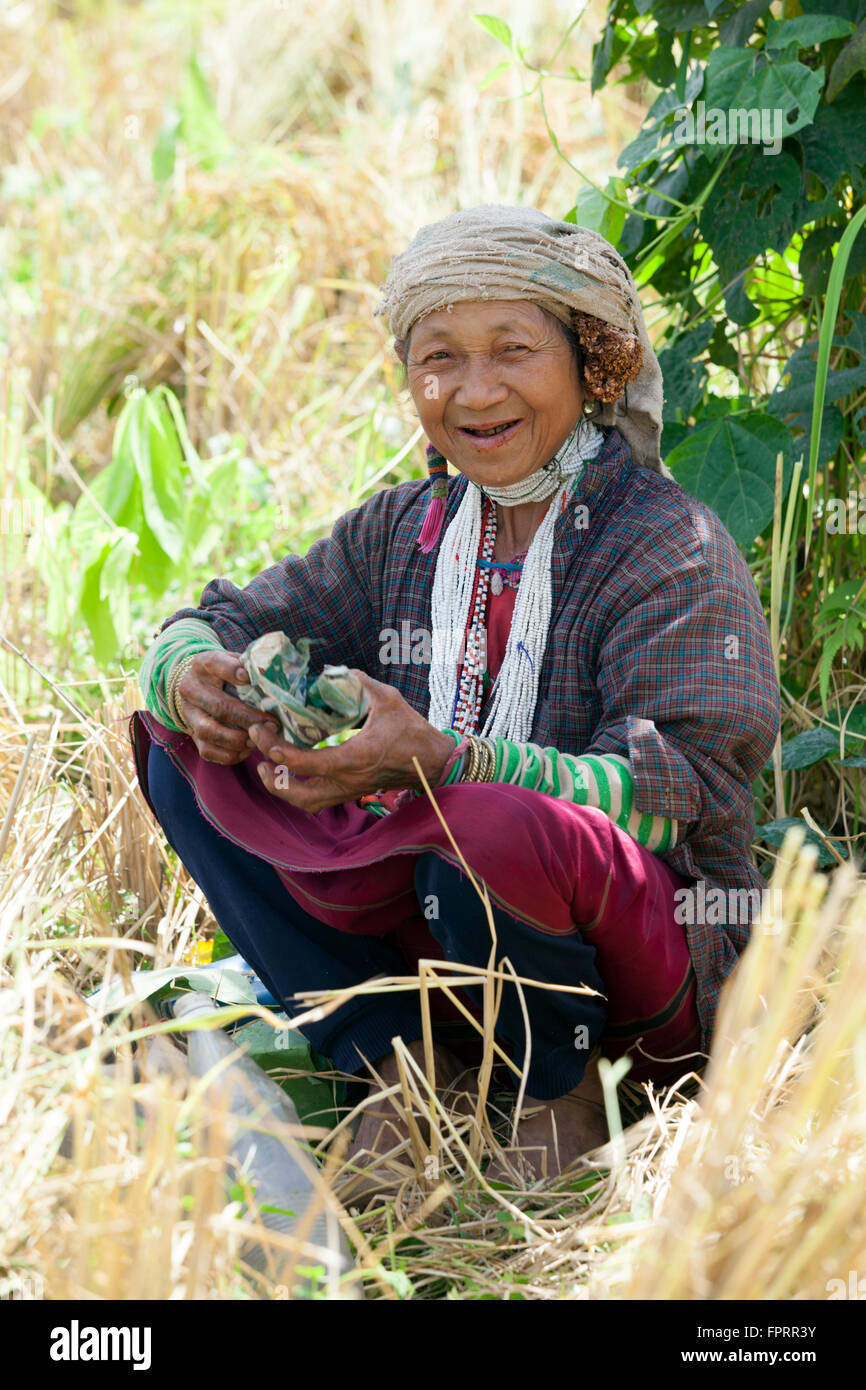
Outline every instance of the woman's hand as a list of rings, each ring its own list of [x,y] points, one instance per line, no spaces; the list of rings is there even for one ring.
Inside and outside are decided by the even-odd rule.
[[[266,720],[269,730],[278,730],[277,724],[259,711],[230,696],[223,688],[223,683],[248,684],[249,678],[237,654],[222,650],[214,649],[197,654],[178,684],[177,698],[185,722],[201,757],[205,760],[225,765],[234,765],[246,759],[254,747],[248,736],[248,729]]]
[[[249,737],[270,762],[263,762],[257,769],[268,791],[298,807],[313,812],[382,790],[416,788],[422,785],[411,760],[416,757],[430,785],[436,784],[455,746],[453,738],[435,728],[405,701],[397,690],[355,669],[352,673],[359,679],[370,701],[369,713],[360,731],[340,745],[317,749],[302,749],[283,741],[280,734],[259,724],[249,729]]]

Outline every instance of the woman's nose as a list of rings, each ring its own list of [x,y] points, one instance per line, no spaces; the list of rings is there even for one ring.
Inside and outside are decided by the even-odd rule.
[[[465,408],[477,411],[505,400],[509,393],[509,389],[501,380],[496,361],[485,355],[476,357],[467,355],[454,401]]]

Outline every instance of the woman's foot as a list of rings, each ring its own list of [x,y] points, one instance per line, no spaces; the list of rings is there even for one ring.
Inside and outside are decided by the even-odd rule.
[[[524,1174],[527,1183],[558,1176],[581,1156],[607,1142],[609,1138],[604,1102],[604,1093],[598,1070],[599,1051],[595,1050],[587,1063],[583,1080],[570,1093],[552,1100],[538,1100],[525,1095],[514,1148],[505,1149],[511,1167]],[[514,1175],[498,1160],[488,1169],[487,1178],[512,1183]]]
[[[337,1179],[336,1190],[343,1204],[353,1203],[405,1180],[411,1167],[405,1152],[396,1153],[393,1158],[383,1157],[403,1148],[411,1136],[405,1117],[405,1099],[401,1092],[393,1096],[384,1096],[384,1092],[401,1081],[396,1056],[393,1052],[373,1064],[384,1086],[374,1086],[373,1094],[384,1098],[374,1101],[363,1111],[358,1129],[343,1161],[353,1169]],[[450,1050],[439,1044],[434,1044],[434,1059],[437,1094],[450,1110],[464,1114],[473,1113],[478,1084],[471,1072]],[[406,1049],[423,1068],[425,1059],[423,1041],[417,1040]],[[414,1119],[425,1142],[429,1134],[429,1118],[415,1109]],[[369,1173],[358,1173],[356,1169],[372,1168]]]

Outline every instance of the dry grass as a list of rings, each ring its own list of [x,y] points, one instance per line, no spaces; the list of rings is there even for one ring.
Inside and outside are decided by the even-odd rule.
[[[430,1073],[398,1043],[403,1075],[394,1093],[413,1132],[382,1164],[383,1197],[342,1216],[370,1297],[396,1298],[822,1298],[866,1257],[866,1229],[861,1200],[866,1141],[862,1000],[866,986],[866,889],[847,865],[829,880],[792,838],[781,853],[773,884],[781,890],[782,915],[768,930],[758,930],[722,1003],[712,1057],[703,1079],[659,1095],[641,1087],[644,1118],[560,1179],[508,1187],[485,1179],[486,1161],[510,1142],[508,1115],[481,1109],[469,1116],[447,1111],[430,1085]],[[18,784],[0,886],[3,1033],[0,1054],[0,1108],[6,1136],[0,1185],[0,1281],[20,1295],[83,1298],[248,1298],[285,1296],[286,1287],[239,1264],[240,1242],[251,1229],[228,1198],[224,1178],[228,1123],[198,1091],[157,1072],[132,1076],[129,1039],[155,1027],[139,1014],[106,1024],[81,999],[95,981],[144,963],[177,961],[212,924],[198,892],[165,849],[135,786],[122,718],[135,699],[132,687],[121,700],[76,730],[40,729],[20,781],[27,742],[12,716],[0,744],[4,786]],[[508,963],[486,972],[486,1089],[494,1059],[492,1026]],[[439,962],[393,987],[452,988],[465,972]],[[298,1006],[334,1008],[338,1000],[323,996]],[[117,1058],[113,1073],[102,1065],[109,1052]],[[323,1185],[321,1208],[335,1208]],[[417,1123],[431,1120],[426,1141]],[[60,1144],[71,1121],[72,1144]]]

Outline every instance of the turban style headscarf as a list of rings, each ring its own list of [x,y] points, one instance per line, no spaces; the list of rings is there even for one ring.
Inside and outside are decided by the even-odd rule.
[[[575,224],[554,220],[534,208],[481,204],[422,227],[404,252],[394,257],[376,314],[386,316],[395,338],[404,338],[419,319],[454,302],[469,300],[527,300],[538,304],[570,327],[575,309],[636,335],[642,351],[642,369],[619,400],[603,405],[598,422],[616,427],[628,443],[635,463],[662,471],[659,448],[662,426],[662,375],[647,332],[634,281],[622,257],[601,235]]]

